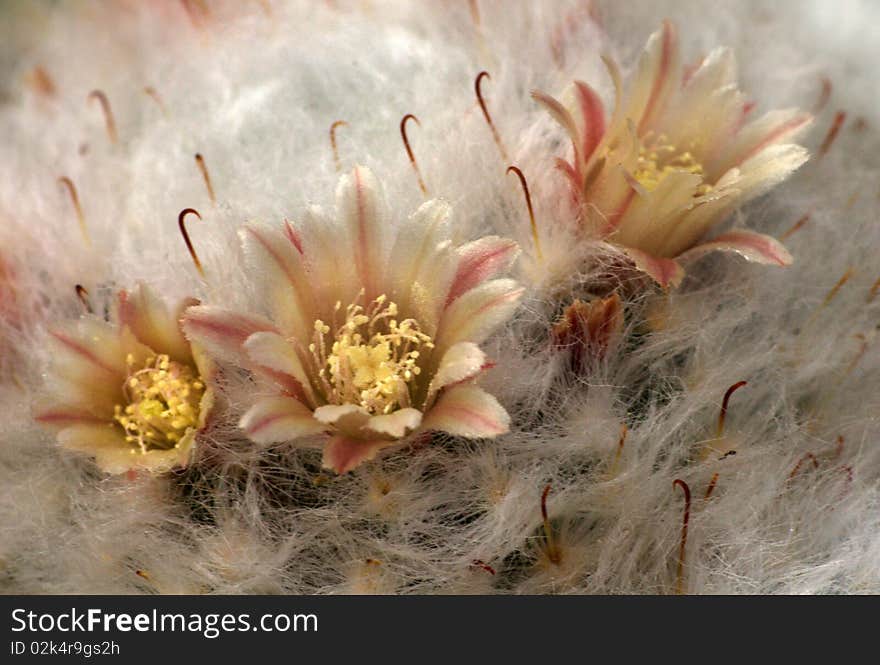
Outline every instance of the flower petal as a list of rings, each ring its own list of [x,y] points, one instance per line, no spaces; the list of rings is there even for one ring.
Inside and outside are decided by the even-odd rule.
[[[433,396],[443,388],[472,378],[488,367],[485,353],[475,344],[471,342],[458,342],[447,349],[440,362],[437,370],[434,375],[429,388],[426,404],[430,404]]]
[[[537,90],[533,90],[531,94],[532,98],[546,109],[557,123],[564,129],[569,136],[574,147],[574,163],[576,172],[582,172],[585,163],[585,159],[581,152],[581,141],[579,129],[574,117],[571,113],[564,105],[554,98],[547,94]]]
[[[389,264],[390,297],[405,311],[412,312],[426,333],[431,334],[435,331],[440,312],[445,304],[458,262],[458,256],[451,244],[449,219],[452,209],[445,201],[431,200],[424,203],[400,228],[391,253]]]
[[[311,279],[306,273],[303,256],[289,237],[280,231],[263,224],[250,223],[242,229],[241,234],[246,255],[263,276],[265,291],[268,295],[273,318],[282,331],[288,332],[300,339],[308,339],[315,317],[315,306],[310,285]]]
[[[118,316],[121,325],[128,326],[138,340],[155,351],[169,355],[172,360],[184,363],[192,363],[189,345],[180,328],[180,318],[188,307],[198,304],[196,299],[185,299],[172,312],[148,285],[140,283],[133,292],[120,291],[118,298]]]
[[[89,412],[89,411],[72,407],[58,406],[49,409],[38,411],[34,417],[36,421],[51,428],[57,428],[61,429],[76,425],[107,425],[109,421],[107,417],[102,417]]]
[[[316,434],[326,431],[327,427],[313,418],[311,409],[292,397],[276,396],[259,399],[241,418],[239,425],[251,440],[260,444],[276,443]]]
[[[249,366],[249,359],[243,349],[243,344],[253,333],[266,331],[277,332],[271,322],[261,317],[241,315],[215,306],[196,306],[189,309],[184,317],[183,330],[187,338],[202,345],[208,353],[221,360],[243,367]]]
[[[605,134],[605,112],[601,99],[591,87],[582,81],[575,81],[574,86],[575,98],[581,114],[580,124],[581,150],[584,160],[588,161]]]
[[[371,441],[350,438],[343,436],[335,436],[324,446],[322,466],[339,474],[343,474],[355,468],[364,462],[373,459],[380,450],[396,443],[383,440]]]
[[[637,268],[656,281],[662,288],[677,287],[681,282],[684,276],[684,269],[676,260],[653,256],[640,250],[630,247],[620,247],[621,251],[634,262]]]
[[[100,415],[112,414],[114,405],[122,401],[122,385],[128,370],[126,358],[132,354],[135,364],[145,360],[151,353],[150,349],[139,343],[128,329],[121,329],[104,321],[90,318],[83,318],[74,325],[62,330],[50,332],[50,341],[52,368],[48,381],[52,391],[58,395],[65,404],[72,405]]]
[[[83,375],[111,377],[125,374],[126,368],[123,357],[113,357],[106,353],[105,343],[109,342],[116,336],[115,332],[109,325],[105,326],[97,322],[89,322],[90,333],[81,334],[71,331],[54,331],[50,332],[57,355],[53,354],[56,359],[60,354],[70,367],[72,374]]]
[[[247,338],[243,346],[245,351],[253,362],[261,366],[286,375],[293,378],[295,390],[291,393],[299,400],[315,405],[315,397],[305,369],[296,350],[290,342],[279,334],[270,332],[257,332]],[[285,382],[286,386],[291,383]]]
[[[358,436],[363,426],[372,416],[362,407],[352,404],[344,404],[342,405],[327,405],[316,408],[313,414],[315,419],[322,423],[333,426],[338,430],[351,436]]]
[[[793,172],[808,160],[809,155],[806,149],[796,144],[777,144],[765,148],[741,164],[739,168],[726,173],[718,183],[733,186],[742,191],[741,203],[745,203],[764,193],[782,182]]]
[[[385,207],[381,199],[379,185],[371,170],[361,166],[356,166],[350,175],[343,176],[340,180],[336,194],[338,215],[348,229],[349,237],[353,239],[354,262],[368,302],[380,295],[380,280],[383,273],[382,266],[383,229],[385,224]]]
[[[639,63],[633,92],[629,99],[627,116],[637,123],[637,129],[640,136],[648,130],[652,120],[662,115],[665,105],[671,94],[678,90],[681,82],[682,74],[679,58],[678,40],[673,25],[668,21],[664,21],[661,29],[651,35]]]
[[[423,413],[413,408],[402,408],[390,414],[377,415],[370,418],[363,429],[380,437],[388,437],[399,440],[420,426]]]
[[[487,282],[469,291],[458,298],[445,310],[438,333],[436,342],[437,348],[441,352],[460,341],[471,341],[478,344],[485,340],[494,329],[509,319],[513,314],[524,291],[515,280],[508,279],[498,279]]]
[[[131,468],[135,454],[132,447],[125,440],[121,429],[108,423],[93,425],[82,424],[70,426],[59,432],[57,439],[60,446],[66,449],[87,454],[101,459],[100,468],[109,473],[122,473]]]
[[[349,303],[356,297],[360,287],[353,262],[350,241],[345,230],[335,217],[327,214],[319,206],[311,206],[306,209],[299,223],[301,229],[303,252],[310,276],[316,308],[319,312],[332,307],[338,301]]]
[[[94,457],[96,465],[104,472],[112,474],[120,474],[132,470],[140,469],[153,473],[164,473],[176,467],[186,466],[192,454],[196,431],[192,429],[183,437],[176,447],[166,450],[153,450],[142,452],[126,442],[120,428],[107,424],[102,425],[75,425],[62,430],[58,435],[58,444],[66,449],[87,454]]]
[[[459,261],[458,268],[447,298],[447,305],[466,292],[498,274],[507,271],[520,252],[517,242],[496,236],[487,236],[462,246],[458,249]]]
[[[443,392],[435,404],[430,410],[423,421],[423,429],[441,431],[468,438],[491,438],[507,432],[509,428],[510,418],[506,411],[495,398],[477,386],[466,384],[452,387]]]
[[[746,230],[736,230],[721,235],[697,246],[678,257],[681,261],[694,259],[708,252],[715,251],[729,251],[738,253],[747,260],[763,264],[772,264],[785,267],[792,263],[793,258],[786,248],[776,239],[770,236]]]
[[[811,114],[795,109],[781,109],[770,111],[760,118],[748,124],[738,133],[726,154],[721,172],[740,166],[749,159],[757,155],[768,147],[792,140],[809,126],[812,121]]]

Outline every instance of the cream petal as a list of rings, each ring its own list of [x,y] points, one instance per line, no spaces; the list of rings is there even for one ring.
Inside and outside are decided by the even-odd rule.
[[[660,245],[656,255],[668,257],[676,257],[698,244],[701,240],[714,226],[723,221],[732,210],[739,204],[742,199],[740,190],[733,187],[726,187],[720,188],[715,188],[710,194],[697,198],[693,207],[683,213],[680,218],[678,223],[669,229],[665,237],[659,238]]]
[[[197,306],[188,309],[183,320],[183,330],[188,339],[201,345],[213,357],[241,367],[248,367],[250,362],[243,349],[243,343],[255,332],[277,332],[272,323],[262,317],[242,315],[216,306]]]
[[[172,360],[184,363],[192,363],[192,358],[189,346],[180,328],[180,319],[187,308],[199,303],[194,299],[186,299],[171,312],[165,304],[147,284],[139,283],[133,292],[120,291],[118,303],[118,316],[121,325],[128,327],[139,341],[157,352],[169,355]]]
[[[193,358],[193,362],[197,370],[199,375],[205,383],[211,382],[215,376],[218,367],[212,357],[207,354],[200,344],[196,343],[192,343],[190,347]]]
[[[745,162],[771,146],[791,141],[804,131],[812,123],[812,116],[808,113],[795,109],[782,109],[771,111],[742,128],[726,151],[719,164],[713,166],[713,171],[724,172],[733,168],[743,166]]]
[[[741,110],[746,99],[737,87],[736,61],[731,49],[719,48],[711,52],[702,62],[680,91],[671,99],[660,123],[660,129],[668,138],[672,145],[685,146],[702,162],[701,152],[720,140],[726,139],[741,121]]]
[[[186,466],[192,454],[195,437],[195,430],[191,430],[184,436],[176,447],[168,450],[154,450],[143,453],[126,443],[120,429],[110,425],[76,425],[62,430],[58,435],[58,444],[66,449],[84,453],[94,457],[96,465],[104,472],[112,474],[120,474],[132,470],[143,470],[153,473],[163,473],[180,466]]]
[[[268,444],[286,441],[317,434],[327,430],[327,426],[314,419],[310,409],[299,401],[291,397],[275,396],[259,399],[241,418],[239,425],[251,440],[260,444]]]
[[[398,439],[402,438],[419,427],[422,420],[422,413],[415,408],[402,408],[390,414],[372,416],[363,427],[366,433],[380,437],[389,437],[393,439]]]
[[[273,319],[280,329],[300,339],[308,339],[316,316],[314,302],[310,284],[311,280],[305,269],[303,257],[289,235],[263,224],[250,223],[240,231],[246,255],[264,281],[264,291],[268,295]]]
[[[67,402],[81,406],[87,406],[95,413],[112,413],[113,405],[122,400],[122,385],[127,375],[127,356],[133,356],[135,364],[143,362],[151,353],[150,349],[139,343],[129,330],[119,328],[101,320],[85,318],[68,328],[51,332],[52,370],[48,381],[50,388]]]
[[[725,47],[720,47],[714,49],[700,64],[698,68],[687,81],[685,90],[696,99],[709,95],[713,91],[723,87],[737,84],[738,77],[736,60],[732,50]]]
[[[496,236],[487,236],[462,246],[458,249],[459,261],[458,268],[447,298],[447,305],[464,293],[493,277],[508,270],[520,252],[518,244],[514,241]]]
[[[216,364],[212,358],[206,354],[199,344],[193,342],[190,346],[195,366],[202,381],[207,386],[200,401],[199,408],[198,428],[201,430],[206,426],[212,413],[215,403],[215,393],[211,386],[217,370]]]
[[[495,398],[476,386],[466,384],[452,387],[443,392],[423,420],[422,428],[426,430],[434,430],[447,432],[451,434],[468,438],[491,438],[509,431],[510,418],[506,411]]]
[[[324,446],[322,466],[339,474],[347,473],[364,462],[374,459],[380,450],[396,443],[383,440],[370,441],[350,438],[343,436],[335,436]]]
[[[215,405],[216,399],[214,390],[210,386],[205,389],[199,404],[198,430],[201,431],[207,427]]]
[[[294,379],[298,388],[294,393],[295,397],[310,404],[315,405],[315,396],[310,383],[308,375],[294,346],[286,339],[277,333],[267,332],[259,332],[248,337],[243,346],[250,359],[259,366],[284,374]]]
[[[361,433],[361,429],[371,416],[363,407],[351,404],[325,405],[314,410],[313,417],[320,422],[332,426],[341,432],[351,436],[357,436]]]
[[[314,298],[318,314],[317,318],[322,318],[321,312],[330,308],[338,301],[345,303],[353,302],[360,288],[352,259],[353,251],[350,238],[336,219],[325,213],[319,206],[310,206],[303,215],[300,223],[303,251],[314,294]]]
[[[445,303],[458,261],[449,238],[450,234],[449,219],[452,210],[445,201],[431,200],[424,203],[400,228],[390,256],[389,267],[390,297],[400,306],[401,310],[412,314],[429,335],[435,331],[440,312]]]
[[[654,190],[634,198],[622,219],[608,239],[616,244],[634,247],[655,255],[661,255],[664,241],[682,221],[683,212],[694,205],[694,195],[702,180],[701,176],[681,171],[677,171],[666,175]]]
[[[450,347],[445,353],[439,363],[438,368],[433,377],[429,388],[426,404],[430,404],[435,394],[443,388],[450,385],[471,379],[488,367],[486,355],[477,345],[471,342],[458,342]]]
[[[341,178],[336,193],[338,215],[347,229],[353,245],[354,263],[368,303],[381,294],[380,286],[383,273],[383,230],[386,224],[386,208],[382,199],[378,182],[371,171],[361,166],[356,166],[351,173]]]
[[[635,81],[628,99],[625,116],[632,119],[636,124],[640,137],[650,130],[652,121],[663,114],[667,100],[680,89],[682,74],[677,37],[673,25],[668,21],[664,21],[661,29],[651,35],[639,63]]]
[[[66,428],[59,433],[57,439],[60,446],[66,449],[87,454],[95,458],[97,464],[103,471],[113,474],[124,473],[133,467],[135,457],[138,453],[132,453],[133,448],[126,443],[121,429],[110,424],[106,423],[102,425],[76,425]]]
[[[145,454],[138,454],[132,455],[135,461],[133,468],[137,470],[143,470],[153,474],[165,473],[175,468],[182,468],[188,466],[194,453],[197,434],[196,429],[190,429],[175,447],[168,450],[156,450],[150,451]],[[100,467],[103,459],[99,456],[96,460]]]
[[[50,332],[54,358],[59,358],[68,369],[65,373],[71,376],[82,376],[86,380],[94,380],[101,378],[124,376],[126,372],[125,356],[118,353],[118,331],[108,324],[101,322],[88,322],[82,321],[78,328]]]
[[[732,169],[724,174],[710,193],[700,198],[698,204],[688,211],[681,223],[668,234],[663,243],[662,255],[675,256],[692,248],[717,224],[722,221],[736,208],[760,195],[784,180],[808,159],[807,151],[803,147],[793,144],[783,144],[769,146],[747,161],[739,168]]]
[[[736,186],[742,193],[742,204],[766,192],[788,178],[790,174],[806,162],[809,157],[808,151],[801,146],[794,144],[777,144],[765,148],[741,164],[738,171]]]
[[[524,291],[515,280],[507,279],[498,279],[486,282],[459,297],[446,309],[442,318],[436,341],[437,349],[441,352],[460,341],[471,341],[478,344],[485,340],[493,330],[508,320],[513,314]]]
[[[686,252],[679,257],[679,261],[693,260],[708,252],[715,251],[729,251],[737,253],[750,261],[765,264],[772,264],[784,267],[790,265],[793,260],[791,255],[785,247],[776,239],[766,235],[745,230],[736,230],[721,235]]]

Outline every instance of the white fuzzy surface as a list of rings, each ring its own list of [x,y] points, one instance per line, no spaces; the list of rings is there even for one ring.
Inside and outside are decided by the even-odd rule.
[[[684,502],[674,479],[685,480],[693,491],[684,581],[688,593],[880,593],[880,361],[874,339],[880,316],[880,297],[869,303],[869,290],[879,275],[880,114],[876,109],[880,11],[869,0],[598,2],[601,28],[588,21],[583,2],[479,2],[479,31],[465,1],[262,2],[211,2],[211,16],[196,28],[177,2],[21,4],[4,9],[0,119],[0,256],[9,264],[26,323],[0,323],[0,590],[25,593],[673,593]],[[251,276],[243,272],[236,230],[245,220],[295,220],[309,202],[330,206],[337,177],[327,131],[336,119],[342,167],[363,163],[374,170],[398,219],[423,200],[399,137],[399,119],[414,112],[410,139],[431,194],[451,201],[462,241],[490,232],[515,237],[525,249],[516,271],[528,290],[518,315],[485,347],[497,364],[485,383],[512,414],[512,432],[493,441],[469,442],[436,437],[430,446],[406,448],[339,478],[321,472],[319,454],[283,445],[261,450],[233,427],[249,398],[244,385],[227,384],[225,424],[201,445],[195,465],[175,476],[132,481],[101,476],[89,461],[61,451],[30,415],[44,397],[47,329],[80,313],[73,284],[85,285],[97,309],[116,290],[146,279],[171,300],[187,295],[247,311],[252,305]],[[610,105],[612,92],[599,55],[608,51],[630,72],[645,40],[665,16],[676,21],[689,61],[722,44],[735,49],[743,87],[762,109],[815,106],[825,76],[834,90],[806,143],[815,157],[787,183],[739,213],[753,229],[779,236],[808,211],[810,220],[786,241],[796,261],[785,271],[714,254],[701,260],[676,293],[634,295],[627,303],[627,338],[620,351],[587,376],[573,377],[547,343],[546,331],[567,301],[590,293],[590,276],[559,221],[552,161],[566,146],[561,133],[528,96],[534,87],[556,94],[575,77],[592,83]],[[536,262],[520,189],[506,169],[473,97],[473,80],[481,68],[491,72],[482,89],[508,152],[530,180],[545,258]],[[701,462],[702,444],[713,437],[722,396],[739,379],[749,382],[731,398],[726,433],[737,455]],[[177,230],[177,213],[195,206],[205,219],[188,224],[208,278],[199,280]],[[78,188],[92,244],[85,245],[58,176],[69,176]],[[103,89],[111,103],[121,139],[111,146],[97,105],[85,99],[92,89]],[[559,564],[547,560],[539,498],[549,483],[548,510],[562,555]],[[59,88],[54,99],[43,99],[22,81],[37,64],[48,70]],[[815,155],[837,109],[848,118],[827,156]],[[213,207],[192,156],[203,153],[218,197]],[[559,25],[565,25],[561,67],[550,45]],[[826,306],[822,301],[849,268],[853,275]],[[622,422],[631,428],[619,460],[613,464]],[[168,114],[142,91],[154,86]],[[702,498],[715,472],[718,484],[708,501]],[[644,316],[664,327],[647,330]]]

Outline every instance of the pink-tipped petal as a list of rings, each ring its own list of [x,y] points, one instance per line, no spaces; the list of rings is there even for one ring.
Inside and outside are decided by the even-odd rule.
[[[457,250],[460,257],[458,269],[447,298],[447,305],[464,293],[491,278],[507,270],[519,254],[519,247],[515,241],[495,236],[488,236],[462,246]]]
[[[101,417],[80,409],[72,408],[62,406],[40,411],[33,417],[36,421],[51,428],[65,428],[74,425],[106,425],[109,419]]]
[[[320,422],[348,435],[356,437],[360,435],[363,427],[371,417],[368,411],[362,407],[352,404],[343,404],[341,405],[325,405],[314,410],[313,417]]]
[[[679,84],[682,73],[678,71],[678,45],[676,32],[674,27],[670,21],[665,20],[660,31],[651,36],[640,64],[639,76],[648,75],[652,77],[651,90],[639,120],[637,129],[640,136],[649,130],[651,121],[661,114],[666,100]]]
[[[379,281],[382,275],[382,257],[384,217],[384,209],[377,180],[370,170],[361,166],[356,166],[351,173],[341,178],[337,190],[337,207],[339,216],[348,229],[349,237],[353,239],[354,262],[368,302],[380,295]]]
[[[340,475],[348,472],[365,462],[373,459],[381,449],[393,444],[393,442],[381,440],[369,441],[341,436],[335,436],[326,443],[323,450],[322,466],[335,472]]]
[[[640,250],[629,247],[620,248],[635,264],[637,269],[645,273],[665,289],[679,286],[684,276],[684,269],[676,260],[654,256]]]
[[[187,363],[192,361],[189,345],[180,328],[180,318],[188,307],[198,304],[197,300],[191,298],[185,300],[172,310],[164,303],[148,285],[140,283],[133,292],[120,291],[118,298],[118,313],[120,324],[128,327],[138,340],[155,351],[167,354],[175,361]]]
[[[60,352],[68,355],[72,363],[74,362],[84,370],[88,369],[95,373],[113,376],[124,371],[124,366],[118,363],[114,363],[110,360],[100,355],[98,349],[94,348],[83,340],[64,332],[51,331],[50,334]]]
[[[243,367],[249,366],[250,361],[243,348],[244,342],[255,332],[277,332],[274,326],[267,320],[261,317],[241,315],[215,306],[196,306],[188,310],[183,321],[183,329],[187,338],[202,345],[208,353],[221,360]]]
[[[565,106],[554,98],[540,91],[533,90],[531,94],[532,98],[544,107],[558,124],[568,133],[574,148],[574,162],[576,170],[582,168],[586,158],[581,153],[581,139],[577,124],[574,118]]]
[[[423,429],[442,431],[467,438],[492,438],[509,431],[510,418],[506,411],[495,398],[478,387],[470,384],[452,386],[442,393],[423,421]]]
[[[251,440],[260,444],[278,443],[316,434],[326,431],[327,427],[314,419],[311,410],[293,397],[276,396],[259,399],[241,418],[239,425]]]
[[[146,360],[151,354],[150,349],[137,341],[131,331],[114,326],[104,321],[86,317],[63,330],[50,332],[50,346],[52,361],[52,371],[47,378],[52,390],[63,404],[75,405],[95,413],[112,413],[113,407],[122,399],[122,386],[128,370],[127,359],[130,354],[135,365]]]
[[[485,353],[475,344],[471,342],[460,342],[451,346],[445,353],[440,361],[438,368],[431,382],[428,393],[428,401],[444,387],[472,379],[489,366]]]
[[[241,232],[244,248],[252,264],[265,272],[265,287],[270,299],[273,318],[281,329],[303,339],[309,338],[314,318],[315,303],[313,299],[311,284],[312,279],[305,269],[303,256],[289,237],[276,229],[263,224],[252,223],[245,226]]]
[[[295,388],[291,393],[300,400],[314,405],[315,399],[308,376],[296,350],[290,342],[279,334],[270,332],[257,332],[247,338],[243,346],[245,351],[253,362],[263,368],[286,375],[291,379]],[[285,381],[285,385],[289,386],[291,381]]]
[[[363,428],[379,437],[388,437],[399,440],[420,426],[422,419],[422,413],[415,408],[402,408],[390,414],[372,416]]]
[[[386,292],[403,310],[410,311],[426,332],[433,335],[441,311],[444,305],[459,262],[458,255],[450,242],[451,226],[449,221],[452,210],[450,205],[443,200],[432,199],[422,204],[415,213],[399,226],[397,237],[393,245],[388,266]]]
[[[478,344],[487,338],[493,330],[508,320],[513,314],[524,291],[513,279],[498,279],[486,282],[460,296],[447,308],[441,321],[437,339],[437,346],[441,351],[460,341],[471,341]]]
[[[745,126],[736,138],[724,166],[724,171],[737,167],[767,148],[793,139],[810,125],[813,119],[811,114],[794,109],[782,109],[768,112],[762,117]]]
[[[581,151],[584,160],[588,161],[605,134],[605,114],[604,107],[599,97],[591,87],[580,81],[574,81],[576,98],[582,117]]]
[[[715,251],[724,251],[735,252],[750,261],[763,264],[769,264],[784,267],[790,265],[794,259],[782,243],[770,236],[746,230],[736,230],[721,235],[697,246],[681,255],[678,260],[692,260],[708,252]]]

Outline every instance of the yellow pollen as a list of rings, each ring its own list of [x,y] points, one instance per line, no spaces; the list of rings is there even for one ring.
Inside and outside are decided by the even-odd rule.
[[[641,145],[638,161],[638,166],[634,174],[637,181],[649,192],[657,188],[660,184],[670,173],[683,171],[705,177],[705,172],[703,166],[690,151],[680,151],[675,145],[671,144],[665,134],[661,134],[656,140],[651,141],[649,136],[645,137],[647,141]],[[712,190],[712,185],[704,180],[696,189],[695,196],[701,196]]]
[[[386,414],[411,405],[410,384],[421,372],[418,362],[421,356],[419,348],[431,349],[435,346],[430,336],[421,332],[417,321],[413,319],[397,320],[398,306],[382,294],[365,307],[356,302],[345,309],[345,321],[332,327],[321,320],[315,321],[313,342],[309,346],[319,383],[328,402],[334,404],[357,404],[373,414]],[[336,303],[335,312],[341,311],[341,303]]]
[[[206,388],[197,373],[189,366],[170,360],[169,356],[163,354],[149,357],[140,369],[135,369],[135,359],[131,354],[127,358],[129,373],[123,386],[123,392],[128,404],[116,404],[114,418],[123,428],[127,442],[132,445],[132,452],[138,450],[142,453],[157,449],[167,450],[175,447],[190,429],[197,425],[199,413],[199,403]]]

